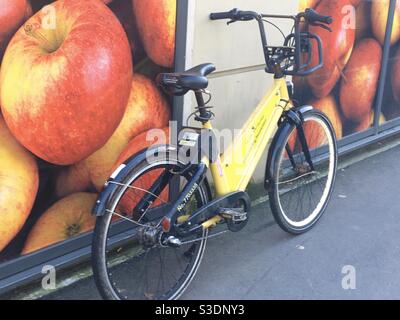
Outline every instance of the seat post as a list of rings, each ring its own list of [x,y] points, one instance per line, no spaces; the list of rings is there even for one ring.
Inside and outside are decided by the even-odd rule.
[[[203,124],[209,121],[211,121],[210,120],[212,116],[210,112],[208,112],[205,104],[203,95],[201,90],[197,90],[195,91],[194,91],[196,99],[198,106],[199,112],[199,116],[196,117],[196,120],[201,121]]]

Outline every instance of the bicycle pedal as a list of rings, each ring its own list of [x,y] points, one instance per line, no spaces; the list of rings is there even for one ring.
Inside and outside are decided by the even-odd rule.
[[[164,245],[173,247],[177,248],[181,246],[182,244],[181,240],[175,237],[171,236],[169,237],[164,241]]]
[[[226,218],[231,220],[236,223],[246,221],[248,218],[247,212],[243,211],[238,211],[242,209],[221,208],[220,215],[221,215]]]

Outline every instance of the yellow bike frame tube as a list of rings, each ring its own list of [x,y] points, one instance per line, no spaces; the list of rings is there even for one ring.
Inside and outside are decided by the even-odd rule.
[[[218,157],[217,161],[210,164],[211,171],[215,186],[217,196],[222,196],[235,191],[244,191],[247,187],[261,158],[274,136],[278,128],[278,122],[281,117],[284,110],[293,107],[289,102],[289,95],[286,83],[285,78],[275,79],[272,90],[264,97],[243,127],[240,134],[236,137],[231,145],[225,151],[222,157]],[[204,124],[203,128],[212,130],[212,126],[210,122]]]

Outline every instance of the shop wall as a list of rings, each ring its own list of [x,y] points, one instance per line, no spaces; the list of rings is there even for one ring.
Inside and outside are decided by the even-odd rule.
[[[213,110],[216,116],[214,126],[218,129],[240,129],[248,117],[272,84],[273,77],[264,72],[265,65],[258,26],[256,22],[247,23],[239,22],[227,26],[226,21],[209,21],[209,14],[213,12],[229,11],[234,8],[276,14],[293,14],[297,12],[298,3],[293,0],[271,1],[247,0],[222,0],[218,1],[206,0],[191,1],[195,4],[192,18],[194,22],[193,30],[188,39],[188,46],[192,48],[190,62],[192,66],[206,62],[213,62],[218,70],[210,76],[209,90],[212,94],[210,105],[215,106]],[[282,40],[281,34],[271,26],[266,26],[268,31],[268,39],[270,44],[281,44]],[[184,119],[191,111],[195,103],[193,99],[186,102]],[[286,21],[280,21],[283,31],[289,33],[292,25]],[[262,165],[255,176],[256,180],[260,180],[262,176]]]
[[[119,157],[122,152],[127,155],[136,153],[138,143],[143,147],[147,129],[167,127],[171,116],[171,100],[158,89],[154,81],[159,72],[173,70],[175,49],[176,0],[103,0],[65,0],[55,1],[0,0],[0,102],[1,106],[0,127],[0,264],[29,255],[92,230],[95,222],[91,210],[98,194],[107,178],[124,159]]]

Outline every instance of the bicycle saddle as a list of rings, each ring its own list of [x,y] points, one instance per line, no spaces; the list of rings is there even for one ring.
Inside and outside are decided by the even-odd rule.
[[[170,94],[177,95],[182,95],[186,94],[190,90],[195,90],[193,91],[204,89],[208,87],[208,82],[207,75],[208,75],[216,70],[215,66],[210,63],[200,65],[181,73],[162,73],[158,75],[157,80],[158,85],[162,87],[164,90]]]

